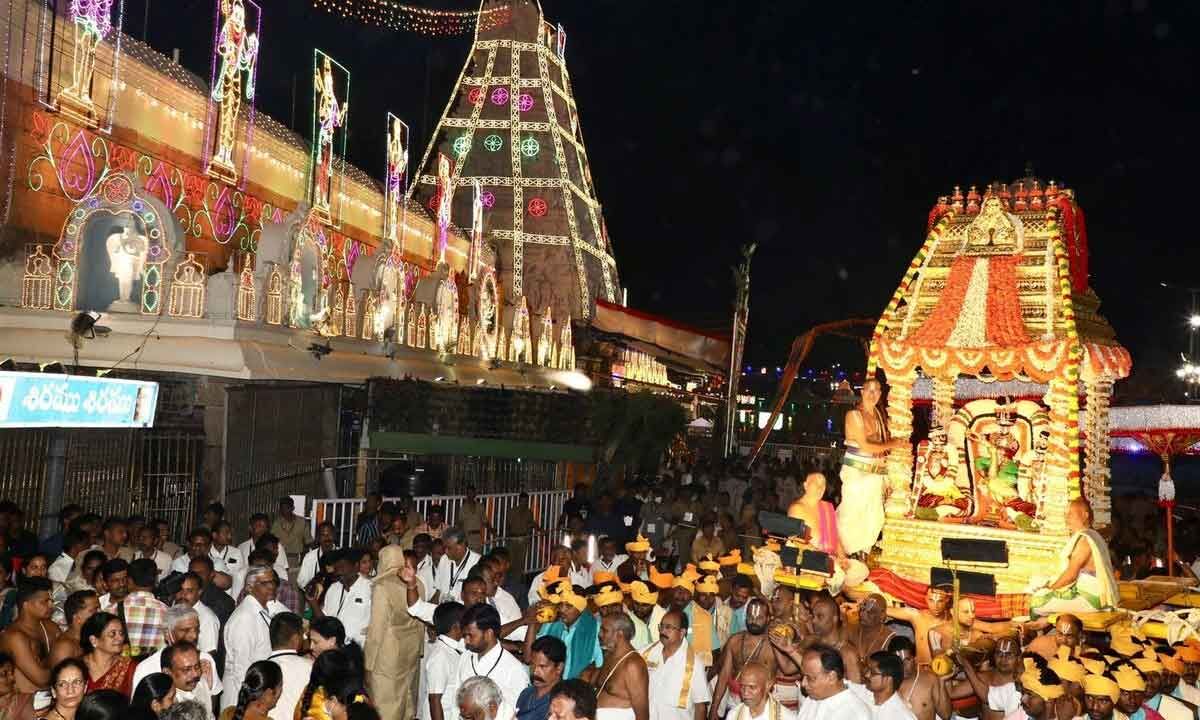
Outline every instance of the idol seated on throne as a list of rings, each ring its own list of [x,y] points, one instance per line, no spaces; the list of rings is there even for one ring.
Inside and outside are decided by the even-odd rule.
[[[971,503],[967,493],[958,485],[956,468],[949,456],[946,430],[936,427],[931,430],[930,439],[922,441],[918,446],[917,463],[917,505],[913,513],[916,518],[926,520],[960,521],[970,515]]]
[[[1012,402],[981,399],[966,403],[952,418],[946,431],[934,427],[929,440],[922,443],[918,450],[916,506],[912,514],[919,519],[964,523],[1036,532],[1040,505],[1038,490],[1045,444],[1034,440],[1043,438],[1048,419],[1045,409],[1033,401]]]

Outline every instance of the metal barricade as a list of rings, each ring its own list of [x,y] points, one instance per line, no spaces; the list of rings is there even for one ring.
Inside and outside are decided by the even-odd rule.
[[[362,498],[347,499],[313,499],[309,514],[311,532],[315,538],[318,524],[328,521],[335,526],[337,544],[342,547],[352,545],[358,518],[366,502]],[[519,493],[478,494],[478,500],[485,505],[485,514],[498,535],[492,536],[485,532],[482,546],[485,553],[494,547],[507,544],[507,527],[508,511],[519,503]],[[564,490],[534,491],[528,493],[535,520],[540,527],[552,530],[558,526],[564,504],[570,496],[570,491]],[[440,506],[447,526],[455,526],[465,495],[445,496],[422,496],[413,498],[413,509],[424,518],[430,506]],[[525,571],[531,572],[543,570],[549,563],[551,551],[558,543],[554,533],[535,533],[529,540]],[[385,498],[384,501],[395,501],[399,498]]]

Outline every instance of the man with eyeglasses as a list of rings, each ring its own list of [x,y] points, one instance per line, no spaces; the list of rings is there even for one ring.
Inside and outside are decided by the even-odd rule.
[[[870,694],[870,706],[876,720],[916,720],[915,716],[897,692],[903,683],[904,675],[902,661],[894,654],[884,650],[872,653],[867,660],[864,672],[865,685]]]
[[[200,618],[195,610],[185,605],[176,605],[167,609],[165,622],[167,646],[148,656],[137,665],[131,685],[136,688],[139,682],[151,673],[164,672],[172,675],[178,691],[193,693],[191,698],[178,697],[177,700],[202,698],[211,718],[211,705],[210,698],[222,692],[222,686],[215,661],[209,653],[198,650],[196,644],[200,634]],[[173,661],[177,669],[170,668]],[[175,647],[180,648],[169,653]]]
[[[649,674],[649,702],[651,716],[658,720],[705,720],[711,695],[707,681],[703,659],[686,640],[689,624],[686,614],[676,611],[667,612],[659,624],[659,641],[642,652]]]
[[[250,665],[257,661],[266,659],[271,654],[270,623],[273,616],[287,609],[274,599],[280,581],[270,565],[252,565],[248,570],[245,585],[246,595],[230,618],[224,629],[226,655],[224,681],[231,688],[240,688]],[[237,691],[222,694],[222,709],[234,706],[237,701]]]

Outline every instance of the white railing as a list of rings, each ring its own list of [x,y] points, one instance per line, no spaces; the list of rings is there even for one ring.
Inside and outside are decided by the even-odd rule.
[[[346,499],[313,499],[309,515],[312,533],[315,538],[317,525],[325,521],[332,522],[336,531],[336,543],[343,548],[353,544],[355,525],[366,501],[361,498]],[[489,522],[499,535],[493,536],[484,531],[483,548],[485,552],[496,546],[506,545],[507,539],[507,512],[519,503],[519,493],[481,494],[477,499],[484,504]],[[570,496],[570,491],[564,490],[528,492],[536,523],[543,528],[552,530],[558,526],[564,504]],[[534,533],[530,539],[526,560],[525,572],[540,571],[548,565],[552,548],[559,543],[557,534]],[[455,525],[459,511],[465,499],[464,495],[446,496],[421,496],[413,499],[415,511],[423,517],[431,505],[440,505],[443,509],[446,526]],[[399,498],[385,498],[385,501],[395,501]]]

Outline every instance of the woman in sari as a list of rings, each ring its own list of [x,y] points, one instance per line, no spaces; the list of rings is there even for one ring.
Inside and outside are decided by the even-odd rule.
[[[81,631],[81,646],[84,651],[83,660],[88,670],[89,678],[87,693],[104,689],[115,690],[129,698],[132,693],[132,680],[137,664],[130,658],[122,654],[126,640],[125,628],[120,618],[110,613],[100,612],[88,619]]]

